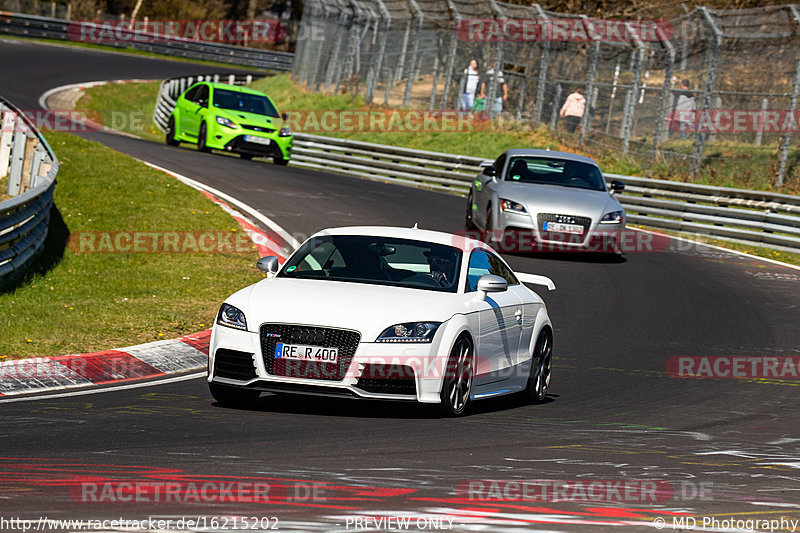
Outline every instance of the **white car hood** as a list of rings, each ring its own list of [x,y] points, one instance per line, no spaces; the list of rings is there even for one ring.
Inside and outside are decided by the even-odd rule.
[[[266,322],[301,324],[348,329],[359,331],[364,342],[372,342],[388,327],[402,322],[425,321],[445,322],[458,312],[467,312],[469,296],[435,291],[325,280],[305,280],[282,278],[272,278],[263,280],[232,295],[225,301],[241,309],[245,314],[249,331],[257,332],[261,324]]]
[[[623,209],[617,200],[606,191],[596,191],[560,186],[504,182],[498,190],[498,196],[525,205],[529,213],[534,216],[539,213],[567,214],[591,217],[595,223],[604,213]]]

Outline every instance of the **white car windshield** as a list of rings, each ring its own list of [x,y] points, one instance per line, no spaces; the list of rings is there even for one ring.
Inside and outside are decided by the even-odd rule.
[[[461,250],[450,246],[421,241],[388,237],[335,235],[316,237],[305,243],[287,262],[277,276],[285,278],[310,279],[364,283],[457,293],[462,254]]]
[[[597,191],[606,191],[602,174],[598,168],[591,164],[578,161],[539,157],[512,157],[505,180],[511,182],[520,182],[553,185],[586,189]]]

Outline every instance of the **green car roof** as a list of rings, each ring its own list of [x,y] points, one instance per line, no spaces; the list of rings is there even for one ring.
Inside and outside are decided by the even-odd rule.
[[[268,96],[264,93],[247,87],[235,85],[230,85],[226,83],[216,82],[197,82],[200,83],[207,83],[213,89],[221,89],[228,90],[236,92],[253,94],[263,96]]]

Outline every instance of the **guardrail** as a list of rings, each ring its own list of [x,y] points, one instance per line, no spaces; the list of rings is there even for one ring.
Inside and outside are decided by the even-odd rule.
[[[763,191],[745,190],[613,174],[604,174],[607,179],[620,179],[626,183],[626,190],[617,197],[625,208],[628,222],[658,228],[726,239],[800,254],[800,197]],[[480,169],[481,158],[411,149],[332,137],[295,133],[291,165],[454,194],[465,195]],[[163,130],[174,103],[164,85],[175,87],[180,77],[163,82],[156,108],[159,119],[155,121]]]
[[[9,180],[4,192],[11,197],[0,202],[0,290],[6,285],[12,274],[23,271],[30,260],[42,247],[46,237],[59,163],[55,155],[45,139],[24,114],[4,99],[0,99],[0,180]]]
[[[169,40],[158,40],[152,33],[120,29],[115,28],[114,33],[119,35],[119,43],[101,42],[96,44],[118,48],[130,47],[138,50],[179,57],[269,69],[279,71],[291,71],[294,54],[290,53],[265,50],[220,43],[173,38]],[[78,24],[88,25],[90,29],[98,26],[86,21],[74,21],[8,12],[0,12],[0,33],[23,36],[65,40],[75,40],[75,35],[81,33]]]

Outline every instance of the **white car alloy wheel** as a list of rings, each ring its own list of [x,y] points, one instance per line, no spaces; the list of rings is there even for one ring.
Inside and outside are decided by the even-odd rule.
[[[531,372],[528,387],[528,392],[531,399],[537,402],[542,402],[545,398],[550,383],[552,366],[552,334],[549,329],[544,329],[540,334],[537,340],[531,365]]]
[[[472,344],[466,335],[462,335],[456,342],[451,352],[445,371],[442,389],[442,407],[447,415],[458,416],[464,413],[469,402],[474,372],[474,353]]]

